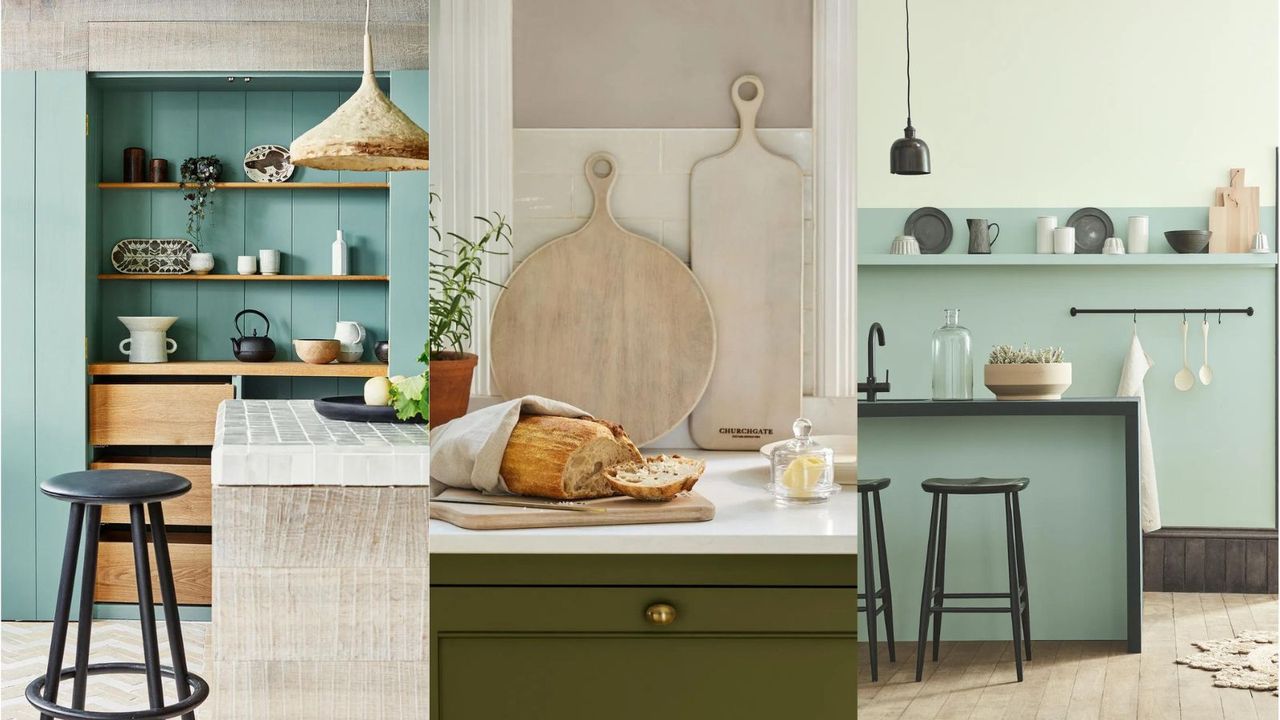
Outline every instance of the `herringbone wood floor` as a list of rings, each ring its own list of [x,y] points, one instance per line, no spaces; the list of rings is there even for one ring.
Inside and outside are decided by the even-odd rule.
[[[39,716],[26,702],[24,695],[26,685],[34,678],[45,673],[52,624],[46,622],[30,623],[0,622],[0,717],[4,720],[30,720]],[[98,620],[93,624],[91,662],[142,662],[139,622],[131,620]],[[119,711],[145,709],[147,705],[145,681],[142,675],[92,676],[88,682],[88,709]],[[189,670],[202,674],[209,623],[187,622],[182,625]],[[74,665],[76,626],[73,622],[68,635],[64,667]],[[157,627],[161,643],[160,652],[162,665],[170,665],[167,636],[162,622]],[[166,679],[165,698],[171,702],[176,696],[172,681]],[[59,698],[69,702],[71,685],[65,680]]]
[[[915,683],[915,642],[897,644],[897,663],[889,664],[884,646],[880,653],[880,681],[871,684],[865,643],[861,650],[858,691],[859,720],[1006,718],[1012,720],[1080,719],[1201,720],[1274,720],[1278,715],[1277,698],[1271,693],[1212,687],[1212,673],[1173,663],[1176,657],[1193,653],[1192,641],[1232,637],[1244,629],[1277,629],[1277,595],[1146,593],[1144,607],[1144,652],[1128,655],[1122,642],[1033,642],[1034,661],[1025,664],[1025,682],[1016,683],[1011,642],[942,642],[937,664],[926,655],[924,681]]]

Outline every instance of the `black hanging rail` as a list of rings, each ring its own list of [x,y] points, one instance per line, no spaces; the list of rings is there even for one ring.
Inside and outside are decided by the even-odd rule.
[[[1072,317],[1083,314],[1113,314],[1124,315],[1155,314],[1208,315],[1241,314],[1251,317],[1254,313],[1254,307],[1238,308],[1117,308],[1093,309],[1071,307],[1069,312]]]

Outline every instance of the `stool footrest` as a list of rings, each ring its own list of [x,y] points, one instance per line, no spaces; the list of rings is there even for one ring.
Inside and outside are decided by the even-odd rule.
[[[165,707],[141,710],[104,712],[69,708],[47,700],[43,696],[46,680],[43,675],[29,683],[25,692],[26,700],[41,713],[63,720],[164,720],[191,712],[207,699],[209,688],[207,682],[194,673],[187,672],[190,695],[185,699]],[[145,674],[148,668],[142,663],[111,662],[87,665],[87,676],[109,674]],[[73,667],[61,669],[60,680],[73,679],[77,670]],[[173,667],[163,666],[159,669],[162,675],[169,678],[175,678]]]
[[[929,612],[934,613],[1000,613],[1007,614],[1013,612],[1012,608],[1008,607],[946,607],[939,605],[930,607]]]

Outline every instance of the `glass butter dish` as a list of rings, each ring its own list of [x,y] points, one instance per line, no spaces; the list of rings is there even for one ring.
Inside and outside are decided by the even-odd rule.
[[[810,504],[824,502],[841,490],[835,482],[833,450],[811,439],[812,425],[806,418],[799,418],[793,424],[794,438],[776,448],[771,455],[771,481],[766,488],[779,504]]]

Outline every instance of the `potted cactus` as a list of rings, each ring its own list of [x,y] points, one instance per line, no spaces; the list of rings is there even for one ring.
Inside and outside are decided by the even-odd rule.
[[[984,383],[995,395],[998,400],[1036,400],[1059,399],[1072,382],[1072,364],[1063,360],[1064,354],[1062,348],[1052,347],[1034,349],[1024,344],[1021,349],[1008,345],[994,346],[984,369]]]

